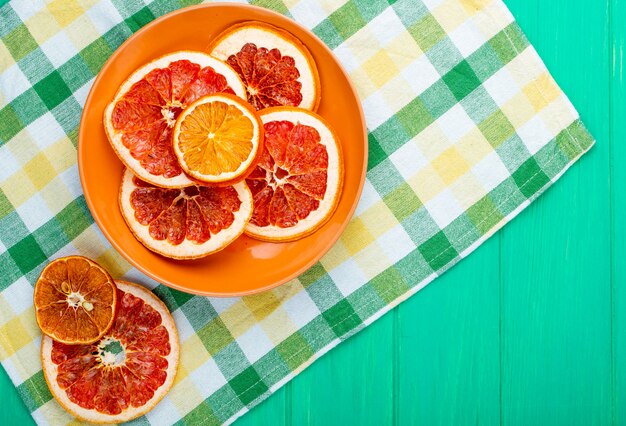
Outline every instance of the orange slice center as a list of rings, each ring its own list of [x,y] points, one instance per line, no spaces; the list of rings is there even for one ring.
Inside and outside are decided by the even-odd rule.
[[[254,133],[254,126],[252,120],[237,107],[220,101],[213,101],[196,106],[194,110],[184,117],[180,127],[179,140],[179,148],[188,167],[204,175],[211,175],[216,176],[226,172],[235,172],[249,156],[253,148],[252,140]]]

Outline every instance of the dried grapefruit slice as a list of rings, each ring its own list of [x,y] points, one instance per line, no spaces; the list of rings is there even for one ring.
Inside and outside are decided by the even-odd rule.
[[[304,44],[289,32],[259,21],[248,21],[233,26],[219,35],[208,49],[211,55],[226,62],[239,74],[247,89],[248,100],[257,110],[275,106],[294,106],[316,111],[320,100],[320,79],[314,59]]]
[[[262,151],[263,135],[263,126],[255,110],[239,98],[225,94],[215,94],[202,97],[190,105],[180,115],[174,128],[173,139],[174,152],[183,170],[190,176],[201,182],[212,184],[224,184],[237,182],[243,178]]]
[[[265,147],[260,160],[255,169],[247,176],[246,181],[253,195],[254,211],[245,231],[248,236],[267,241],[287,241],[299,239],[314,232],[328,220],[336,208],[341,194],[343,179],[343,162],[338,138],[321,117],[307,110],[290,107],[277,107],[264,110],[260,113],[265,129]]]
[[[185,107],[205,95],[220,92],[233,94],[245,99],[245,89],[237,74],[225,63],[202,52],[180,51],[159,58],[145,65],[133,73],[121,86],[112,102],[105,108],[104,123],[109,141],[124,164],[145,181],[164,187],[184,187],[192,184],[191,180],[184,174],[177,161],[171,146],[171,135],[177,117]]]
[[[101,338],[108,330],[113,322],[116,303],[116,292],[114,282],[107,271],[91,260],[81,256],[70,256],[56,259],[47,265],[43,270],[35,285],[34,294],[34,301],[37,322],[42,332],[60,342],[68,344],[82,344],[94,342]]]
[[[123,281],[116,281],[118,306],[113,325],[107,334],[95,343],[82,345],[68,345],[55,341],[46,335],[42,338],[41,355],[44,377],[53,396],[71,414],[84,421],[99,423],[114,423],[128,421],[149,412],[164,396],[173,384],[179,360],[179,343],[175,324],[166,306],[150,291],[139,285]]]
[[[149,249],[164,256],[177,259],[191,259],[203,257],[223,249],[242,233],[252,213],[252,195],[243,181],[232,186],[216,187],[200,186],[196,185],[181,189],[164,188],[156,187],[142,181],[126,170],[123,176],[120,191],[120,209],[125,220],[136,238]]]

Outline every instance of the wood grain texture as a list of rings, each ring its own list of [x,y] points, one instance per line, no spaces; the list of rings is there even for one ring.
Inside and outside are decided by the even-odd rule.
[[[626,86],[624,79],[626,36],[626,0],[615,0],[611,6],[611,35],[610,60],[611,68],[610,91],[610,171],[611,221],[612,301],[613,322],[612,327],[612,370],[613,374],[612,391],[612,412],[615,424],[626,425],[626,236],[626,130]]]
[[[502,370],[502,419],[504,424],[519,425],[537,424],[602,425],[611,423],[611,301],[610,214],[608,171],[609,159],[609,84],[609,30],[608,1],[577,1],[579,7],[563,7],[563,2],[526,0],[523,3],[511,1],[510,7],[528,36],[565,92],[569,94],[598,142],[592,151],[517,220],[508,225],[502,232]],[[544,21],[537,16],[553,18]]]
[[[240,419],[235,425],[454,425],[472,424],[543,425],[626,425],[626,86],[623,81],[626,37],[626,0],[504,0],[597,140],[596,146],[549,191],[464,261],[402,305],[319,360],[267,400]],[[33,422],[4,372],[0,372],[0,425],[25,425]]]

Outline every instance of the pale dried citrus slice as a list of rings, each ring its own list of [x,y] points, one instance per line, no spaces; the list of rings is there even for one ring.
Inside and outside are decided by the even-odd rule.
[[[167,257],[179,259],[191,259],[203,257],[223,249],[242,233],[252,213],[252,196],[244,181],[231,186],[210,187],[197,185],[179,189],[157,187],[142,181],[126,170],[123,176],[120,191],[120,209],[125,220],[136,238],[149,249]]]
[[[62,407],[80,420],[96,423],[115,423],[128,421],[149,412],[165,395],[172,386],[177,370],[179,358],[179,344],[176,326],[166,306],[149,290],[139,285],[123,281],[116,281],[118,306],[113,326],[105,336],[92,344],[76,345],[65,345],[44,335],[41,346],[41,359],[45,379],[52,394]]]
[[[172,131],[178,116],[185,107],[205,95],[213,93],[230,93],[245,99],[245,89],[237,74],[225,63],[202,52],[180,51],[158,58],[135,71],[121,86],[112,102],[105,108],[104,125],[109,141],[117,154],[124,164],[145,181],[164,187],[184,187],[192,184],[179,165],[172,149]]]
[[[255,169],[247,176],[246,181],[253,195],[254,211],[245,231],[248,236],[267,241],[287,241],[299,239],[314,232],[328,220],[334,211],[339,201],[343,182],[343,162],[338,138],[321,117],[307,110],[289,107],[277,107],[260,111],[265,130],[265,145],[263,153]]]
[[[188,175],[201,182],[212,184],[228,184],[242,180],[262,151],[263,135],[263,126],[255,110],[242,99],[227,94],[213,94],[201,98],[187,107],[179,116],[174,129],[173,138],[174,151],[181,167]]]
[[[81,256],[71,256],[55,259],[44,268],[36,283],[34,291],[34,303],[37,322],[43,333],[60,342],[68,344],[81,344],[94,342],[102,337],[109,329],[113,321],[116,304],[116,294],[114,282],[106,270],[93,261]]]
[[[289,32],[259,21],[248,21],[230,27],[218,36],[208,49],[210,54],[226,62],[239,74],[247,89],[249,102],[258,110],[275,106],[294,106],[316,111],[320,101],[320,79],[314,59],[303,43]]]

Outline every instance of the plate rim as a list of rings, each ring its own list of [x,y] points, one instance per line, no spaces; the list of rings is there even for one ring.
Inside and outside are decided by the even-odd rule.
[[[132,265],[144,274],[158,282],[171,288],[190,294],[209,297],[238,297],[261,293],[280,286],[301,275],[315,265],[336,243],[353,217],[362,194],[366,178],[368,161],[368,135],[367,126],[361,102],[355,87],[344,67],[332,50],[313,32],[292,18],[281,14],[270,9],[254,5],[231,2],[220,2],[216,3],[200,4],[181,8],[163,15],[147,24],[135,32],[117,48],[107,60],[98,73],[86,98],[81,115],[78,134],[77,152],[79,175],[82,191],[89,210],[97,226],[112,246]],[[291,20],[298,28],[312,38],[317,39],[324,50],[334,58],[356,100],[358,112],[360,117],[363,135],[363,164],[360,174],[360,182],[346,220],[342,223],[335,234],[326,242],[321,250],[293,272],[280,279],[261,287],[252,290],[242,291],[227,291],[221,292],[192,290],[184,286],[166,279],[155,274],[138,262],[125,251],[121,243],[117,241],[103,225],[99,212],[95,209],[91,194],[86,189],[85,163],[83,146],[85,138],[86,105],[90,105],[96,87],[120,52],[136,38],[157,24],[181,13],[188,13],[193,10],[225,6],[266,13],[285,19]],[[241,21],[246,21],[245,16]]]

